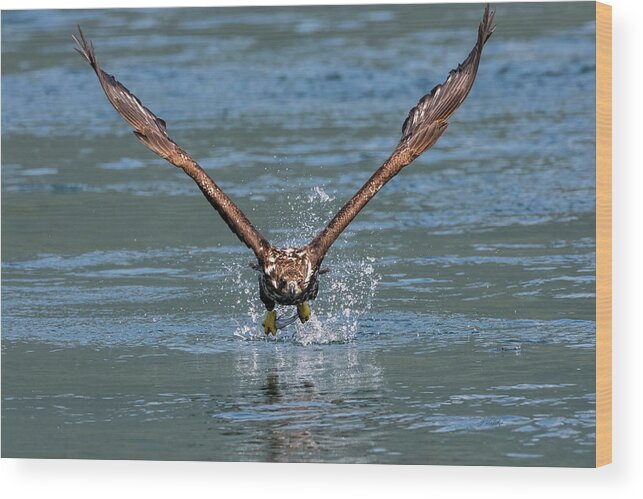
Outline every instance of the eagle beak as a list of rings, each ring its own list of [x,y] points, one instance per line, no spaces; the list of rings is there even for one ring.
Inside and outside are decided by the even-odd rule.
[[[297,282],[291,281],[292,282],[288,282],[288,292],[291,299],[296,297],[296,296],[300,294],[301,290]]]

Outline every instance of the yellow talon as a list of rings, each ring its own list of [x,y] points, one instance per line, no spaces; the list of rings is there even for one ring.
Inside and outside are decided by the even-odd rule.
[[[302,324],[306,322],[310,319],[311,313],[311,309],[307,301],[300,304],[297,306],[297,310],[298,316]]]
[[[267,311],[266,317],[262,324],[263,325],[265,334],[272,333],[275,337],[277,332],[276,321],[277,315],[275,310]]]

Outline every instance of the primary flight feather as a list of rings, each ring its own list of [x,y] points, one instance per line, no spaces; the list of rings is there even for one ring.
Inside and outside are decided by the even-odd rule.
[[[297,248],[278,248],[265,239],[236,205],[217,185],[189,154],[176,144],[167,134],[166,123],[144,106],[138,98],[112,76],[101,69],[97,61],[93,45],[79,28],[79,37],[73,36],[78,46],[77,50],[94,70],[109,101],[118,112],[134,129],[135,136],[148,148],[182,170],[195,181],[206,198],[240,240],[253,251],[257,259],[260,297],[268,312],[263,323],[265,333],[277,334],[275,305],[296,305],[299,318],[303,323],[309,319],[311,312],[308,301],[314,300],[318,292],[318,276],[325,271],[321,267],[322,261],[333,243],[367,203],[386,183],[436,142],[447,128],[449,119],[466,98],[475,79],[484,45],[493,32],[494,13],[487,4],[480,24],[476,43],[466,59],[450,72],[445,82],[435,87],[411,109],[402,127],[402,137],[391,155],[349,201],[341,209],[323,230],[307,245]]]

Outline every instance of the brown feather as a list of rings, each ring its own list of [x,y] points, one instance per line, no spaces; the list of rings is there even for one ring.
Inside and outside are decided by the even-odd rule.
[[[452,71],[444,83],[436,86],[411,109],[403,125],[401,139],[393,153],[359,190],[341,209],[329,223],[312,241],[308,246],[316,256],[315,265],[319,266],[329,248],[361,210],[386,183],[437,141],[447,128],[448,120],[465,99],[472,87],[477,73],[483,47],[494,30],[493,22],[494,14],[487,5],[479,27],[477,41],[467,58]]]
[[[135,136],[148,148],[174,165],[180,168],[196,182],[204,195],[230,228],[245,245],[252,249],[260,262],[264,253],[271,245],[254,227],[243,213],[194,160],[167,135],[165,121],[156,116],[133,94],[112,76],[101,69],[98,64],[92,43],[85,39],[82,31],[79,26],[79,38],[72,35],[78,46],[77,50],[86,61],[92,66],[109,101],[125,121],[133,127]]]

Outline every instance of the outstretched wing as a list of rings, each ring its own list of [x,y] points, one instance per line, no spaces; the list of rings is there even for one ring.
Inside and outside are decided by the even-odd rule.
[[[109,101],[122,117],[126,121],[134,128],[134,134],[148,148],[174,165],[180,168],[195,181],[207,199],[238,238],[256,254],[261,261],[263,253],[270,245],[254,227],[243,213],[195,161],[167,135],[165,121],[156,116],[142,104],[140,100],[112,76],[101,69],[98,64],[92,43],[85,39],[82,31],[79,26],[79,37],[72,35],[78,45],[76,49],[94,70]]]
[[[393,177],[401,170],[433,145],[447,128],[449,119],[466,98],[474,82],[479,64],[483,47],[495,28],[493,21],[495,12],[491,11],[487,3],[478,32],[477,42],[465,60],[450,72],[445,82],[435,87],[426,95],[410,111],[402,129],[402,137],[393,153],[360,189],[352,199],[348,201],[326,227],[314,239],[308,246],[316,256],[318,266],[330,247],[341,233],[375,194]]]

